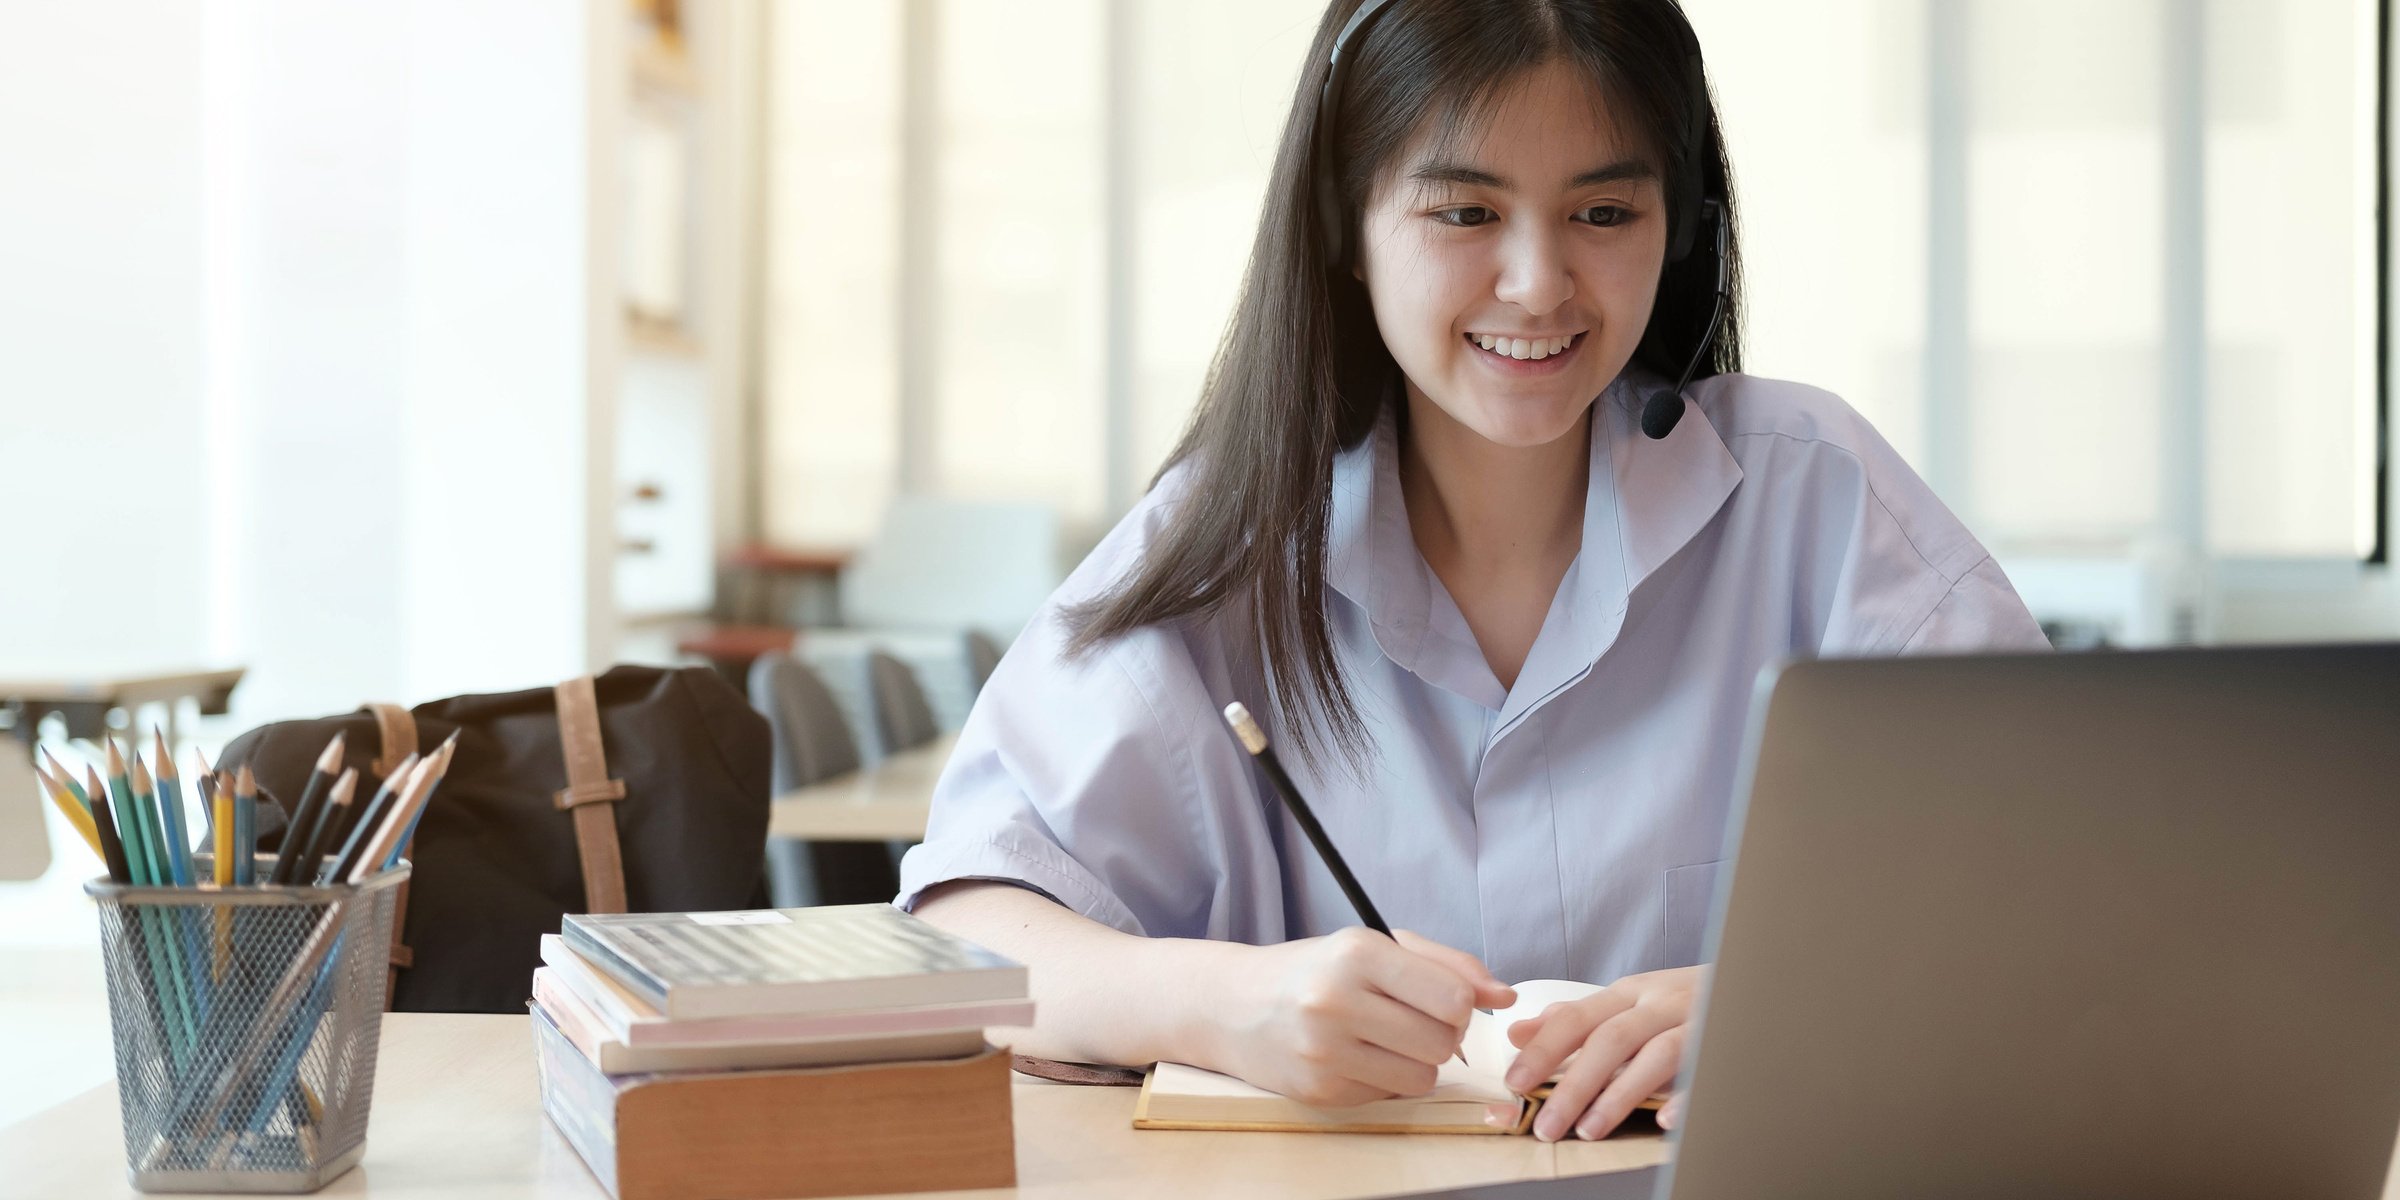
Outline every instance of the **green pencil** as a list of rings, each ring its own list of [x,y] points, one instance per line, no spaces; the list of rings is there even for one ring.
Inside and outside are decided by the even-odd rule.
[[[178,1066],[188,1057],[191,1039],[195,1030],[183,984],[181,957],[160,914],[154,907],[137,905],[141,925],[146,930],[145,948],[151,964],[154,986],[161,994],[162,1005],[168,1012],[166,1044]],[[136,886],[161,886],[165,881],[153,844],[159,835],[147,817],[131,780],[125,760],[111,737],[103,735],[109,781]]]

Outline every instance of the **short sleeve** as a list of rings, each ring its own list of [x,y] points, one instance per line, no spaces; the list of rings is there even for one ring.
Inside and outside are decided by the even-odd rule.
[[[1282,908],[1279,862],[1260,803],[1253,768],[1221,726],[1217,711],[1227,699],[1221,648],[1208,626],[1140,628],[1079,655],[1068,655],[1064,609],[1113,577],[1113,564],[1130,561],[1133,530],[1121,525],[1027,627],[981,691],[934,793],[926,838],[902,860],[899,906],[912,909],[929,887],[956,879],[996,880],[1030,888],[1095,921],[1135,935],[1279,940]]]
[[[2040,652],[2052,648],[2047,638],[1994,559],[1988,555],[1958,579],[1905,642],[1901,653],[1963,653],[2019,650]]]

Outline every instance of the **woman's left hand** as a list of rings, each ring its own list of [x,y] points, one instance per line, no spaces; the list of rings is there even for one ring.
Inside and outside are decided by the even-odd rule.
[[[1538,1016],[1511,1025],[1507,1036],[1521,1051],[1505,1077],[1507,1086],[1520,1094],[1539,1085],[1568,1064],[1535,1120],[1534,1134],[1543,1141],[1555,1141],[1571,1135],[1591,1140],[1606,1136],[1642,1102],[1672,1085],[1681,1063],[1686,1030],[1706,968],[1701,965],[1631,975],[1582,1000],[1551,1005]],[[1682,1105],[1673,1103],[1660,1122],[1670,1128]]]

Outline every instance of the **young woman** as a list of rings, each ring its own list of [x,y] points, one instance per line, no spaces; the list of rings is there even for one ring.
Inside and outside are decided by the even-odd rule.
[[[1476,1009],[1510,1003],[1504,979],[1571,978],[1609,986],[1514,1027],[1517,1087],[1566,1069],[1536,1135],[1599,1137],[1676,1075],[1751,691],[1760,669],[1785,658],[2044,646],[2040,632],[1989,555],[1861,418],[1827,392],[1740,375],[1735,297],[1732,205],[1695,39],[1672,0],[1367,0],[1336,0],[1321,23],[1280,148],[1238,310],[1189,432],[1149,493],[1062,587],[987,684],[937,791],[928,838],[904,860],[901,904],[1029,964],[1041,1017],[1023,1052],[1100,1063],[1196,1063],[1320,1105],[1425,1091]],[[1322,823],[1388,921],[1416,930],[1395,941],[1367,932],[1218,715],[1234,699],[1258,714]]]

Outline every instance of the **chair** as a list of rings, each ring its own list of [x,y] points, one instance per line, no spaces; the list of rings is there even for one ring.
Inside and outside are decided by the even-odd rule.
[[[824,680],[806,664],[776,652],[759,657],[751,666],[748,680],[751,703],[769,718],[773,747],[772,787],[777,794],[860,769],[861,755],[847,716]],[[899,891],[896,859],[888,846],[869,843],[815,842],[770,836],[766,853],[770,896],[776,908],[888,901]]]
[[[768,653],[757,658],[750,668],[748,685],[752,704],[767,716],[773,736],[773,787],[778,794],[860,768],[861,757],[841,708],[821,677],[809,666],[782,653]]]
[[[885,650],[870,651],[867,661],[870,692],[875,708],[878,729],[886,755],[933,741],[942,731],[916,673],[909,665]]]
[[[974,690],[978,693],[996,669],[1003,654],[1002,648],[990,637],[979,630],[969,629],[964,636],[969,679]]]

